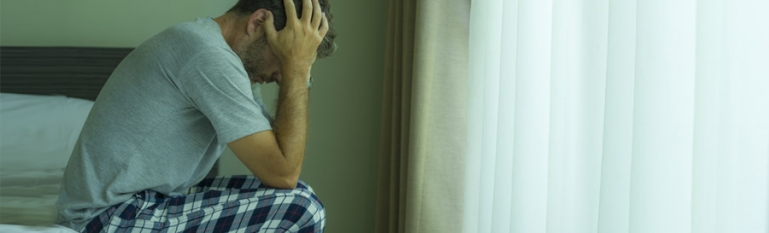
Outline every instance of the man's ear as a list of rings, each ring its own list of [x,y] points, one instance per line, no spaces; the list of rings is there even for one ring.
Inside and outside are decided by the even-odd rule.
[[[262,25],[266,20],[268,16],[269,12],[265,9],[259,9],[255,11],[249,16],[247,27],[246,29],[248,35],[252,35],[256,33],[259,34],[264,33],[262,26]]]

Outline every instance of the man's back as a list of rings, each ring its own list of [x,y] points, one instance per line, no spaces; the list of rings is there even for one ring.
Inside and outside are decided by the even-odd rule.
[[[98,97],[82,131],[66,170],[58,204],[60,224],[76,229],[82,229],[87,222],[110,206],[123,202],[142,190],[153,190],[169,196],[180,195],[189,187],[202,180],[213,165],[226,143],[253,133],[271,129],[269,121],[263,110],[262,104],[253,99],[249,81],[239,58],[230,48],[222,37],[220,28],[212,19],[206,18],[172,27],[152,38],[135,49],[116,69]]]

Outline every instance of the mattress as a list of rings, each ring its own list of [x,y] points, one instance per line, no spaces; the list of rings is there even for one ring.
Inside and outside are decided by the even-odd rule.
[[[56,217],[56,211],[55,204],[57,200],[63,172],[63,169],[50,169],[11,174],[0,174],[0,232],[5,233],[26,233],[31,232],[54,233],[71,233],[76,231],[60,226],[55,225]]]
[[[0,223],[5,224],[17,224],[35,226],[47,226],[53,224],[56,220],[56,211],[55,204],[57,200],[62,177],[63,173],[63,169],[48,169],[46,170],[38,170],[12,174],[4,174],[0,173],[0,219]]]

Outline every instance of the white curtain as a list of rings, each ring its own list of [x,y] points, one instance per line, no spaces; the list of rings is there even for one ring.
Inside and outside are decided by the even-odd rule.
[[[468,144],[465,177],[463,232],[503,233],[572,232],[643,232],[664,233],[713,232],[736,233],[769,232],[769,0],[473,0],[471,5],[468,86]]]

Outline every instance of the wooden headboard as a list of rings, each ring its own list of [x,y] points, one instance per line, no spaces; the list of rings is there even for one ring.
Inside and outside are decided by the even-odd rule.
[[[108,78],[117,66],[133,49],[129,48],[104,48],[82,47],[13,47],[1,46],[0,51],[0,92],[10,93],[44,95],[61,95],[91,100],[95,100]],[[208,176],[218,175],[218,161],[212,169]]]
[[[131,48],[96,48],[74,47],[0,47],[0,92],[12,93],[46,95],[62,95],[84,99],[95,100],[104,84],[114,69],[132,50]]]

